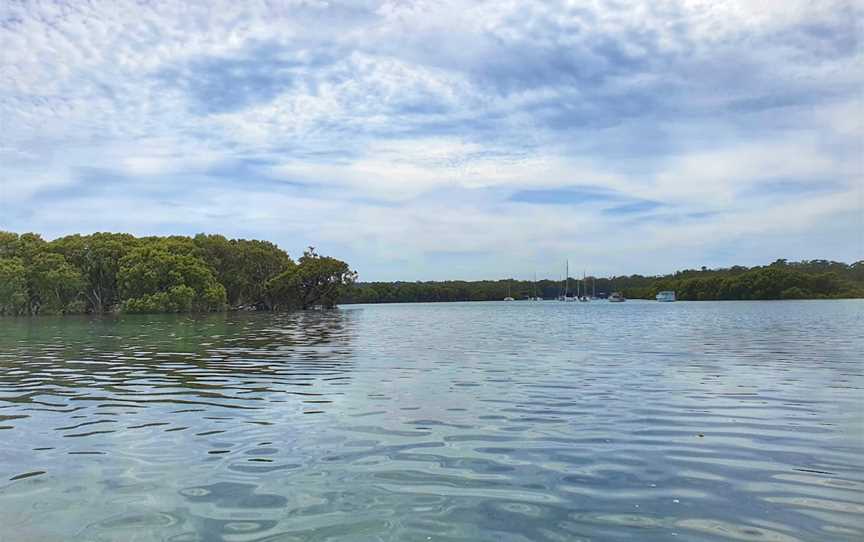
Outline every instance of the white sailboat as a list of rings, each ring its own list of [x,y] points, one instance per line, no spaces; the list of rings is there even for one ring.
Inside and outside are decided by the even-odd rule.
[[[608,302],[625,302],[626,298],[622,292],[618,291],[613,291],[608,297]],[[610,289],[614,288],[614,277],[611,277],[609,285]]]
[[[565,270],[565,275],[561,282],[561,287],[560,285],[558,300],[561,301],[566,301],[567,297],[567,277],[566,279],[568,273]],[[569,263],[568,261],[565,268],[569,268]]]
[[[542,297],[537,295],[537,282],[536,273],[534,273],[534,279],[532,285],[532,295],[530,299],[530,300],[535,301],[541,301]]]
[[[559,299],[566,302],[576,301],[576,298],[569,295],[569,261],[567,259],[565,269],[566,269],[565,274],[564,289],[563,296]]]
[[[589,302],[590,298],[587,295],[587,284],[586,273],[587,272],[583,271],[582,288],[582,295],[578,297],[580,302]]]

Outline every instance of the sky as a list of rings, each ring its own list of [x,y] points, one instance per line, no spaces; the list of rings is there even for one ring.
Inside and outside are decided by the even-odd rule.
[[[406,280],[559,277],[568,259],[572,274],[654,274],[689,268],[764,264],[778,258],[864,260],[864,4],[851,0],[423,1],[55,1],[4,0],[0,5],[0,230],[41,232],[48,239],[76,232],[121,231],[142,235],[213,233],[274,241],[296,258],[306,245],[349,262],[363,280]]]

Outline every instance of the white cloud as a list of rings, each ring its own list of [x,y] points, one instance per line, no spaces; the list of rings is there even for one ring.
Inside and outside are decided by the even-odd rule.
[[[841,164],[836,164],[832,157],[820,149],[813,142],[770,141],[752,141],[731,147],[694,152],[672,160],[668,167],[657,176],[656,197],[665,200],[703,204],[706,208],[734,206],[737,193],[765,182],[788,181],[806,181],[812,183],[836,182],[844,179]]]
[[[624,7],[598,2],[387,2],[346,6],[330,2],[140,2],[98,0],[91,3],[36,2],[2,3],[0,16],[0,229],[42,229],[47,235],[83,230],[127,230],[139,233],[208,230],[271,238],[295,248],[323,242],[362,259],[366,279],[396,273],[381,262],[398,262],[425,277],[447,277],[449,266],[428,261],[436,253],[483,254],[477,277],[524,270],[577,253],[613,272],[644,270],[651,254],[733,252],[741,235],[775,247],[777,234],[838,237],[826,221],[860,210],[862,125],[860,22],[862,7],[853,1],[638,1]],[[609,202],[546,205],[511,202],[511,194],[529,190],[561,190],[576,186],[604,189],[632,202],[661,202],[632,212],[608,212]],[[782,192],[783,182],[827,188],[813,192]],[[840,255],[847,259],[863,257],[854,247]]]

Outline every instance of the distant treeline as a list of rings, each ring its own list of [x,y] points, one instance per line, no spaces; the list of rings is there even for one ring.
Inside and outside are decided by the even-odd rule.
[[[297,262],[273,243],[264,241],[226,238],[220,235],[140,237],[119,233],[97,233],[90,235],[72,235],[49,241],[34,233],[19,234],[0,231],[0,314],[17,315],[124,312],[210,312],[242,307],[269,310],[334,306],[357,277],[345,262],[317,254],[311,246]]]
[[[858,298],[864,297],[864,260],[851,264],[822,260],[791,262],[778,260],[769,265],[750,268],[739,266],[721,269],[686,270],[663,276],[649,276],[635,275],[606,278],[588,277],[581,291],[591,295],[593,290],[600,297],[619,290],[628,298],[652,299],[660,291],[673,289],[681,300],[758,300],[781,299]],[[342,300],[348,303],[424,302],[449,301],[479,301],[500,300],[509,295],[517,299],[539,296],[548,299],[554,299],[562,294],[562,280],[521,281],[509,279],[494,281],[390,282],[357,282]],[[575,296],[578,279],[570,278],[569,293]]]

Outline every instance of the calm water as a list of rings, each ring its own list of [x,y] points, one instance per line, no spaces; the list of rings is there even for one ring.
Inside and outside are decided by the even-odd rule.
[[[330,312],[169,317],[0,319],[0,540],[246,541],[341,540],[861,540],[864,530],[864,301],[654,303],[631,301],[623,304],[542,302],[356,306]]]

